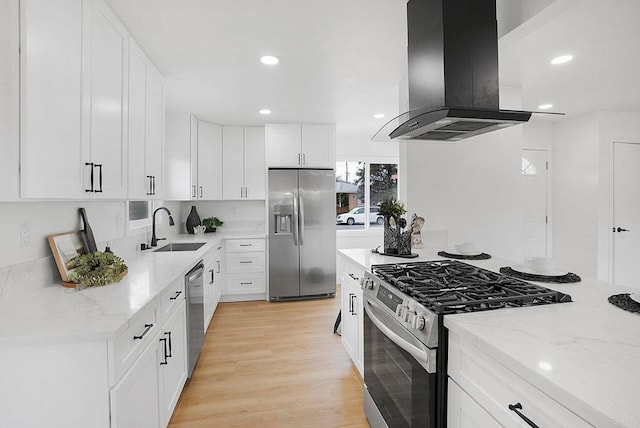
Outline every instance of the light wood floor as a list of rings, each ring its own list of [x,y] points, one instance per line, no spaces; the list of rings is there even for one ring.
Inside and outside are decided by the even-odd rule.
[[[184,389],[169,426],[174,427],[341,427],[368,427],[363,410],[361,378],[340,342],[340,337],[333,334],[333,325],[339,310],[340,297],[330,299],[272,303],[263,301],[226,303],[219,304],[209,328],[201,355],[193,376]]]

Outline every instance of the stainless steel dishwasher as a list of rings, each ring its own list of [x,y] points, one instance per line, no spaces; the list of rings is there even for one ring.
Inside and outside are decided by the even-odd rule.
[[[188,350],[188,378],[191,378],[194,369],[199,357],[204,340],[204,311],[203,278],[204,266],[201,259],[185,276],[185,284],[187,303],[187,311],[186,309],[188,334],[187,338]]]

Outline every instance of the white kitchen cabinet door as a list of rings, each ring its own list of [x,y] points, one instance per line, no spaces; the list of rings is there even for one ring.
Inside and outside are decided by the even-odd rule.
[[[293,124],[268,124],[266,127],[267,167],[298,167],[302,164],[301,141],[302,136],[301,131],[301,126]]]
[[[19,199],[19,60],[19,0],[0,0],[0,58],[3,58],[0,62],[0,183],[0,201],[14,201]]]
[[[223,168],[224,172],[223,189],[223,200],[238,200],[244,198],[244,129],[241,127],[223,126]]]
[[[128,191],[129,199],[140,200],[149,198],[151,191],[151,180],[148,176],[146,168],[147,109],[146,60],[144,54],[134,42],[130,40],[129,64],[128,125]]]
[[[221,200],[223,195],[223,176],[222,172],[223,144],[222,126],[204,121],[198,121],[198,128],[197,169],[198,173],[197,188],[197,198],[204,200]]]
[[[265,139],[265,131],[263,127],[244,127],[244,173],[245,199],[256,200],[264,200],[266,195]]]
[[[450,428],[499,428],[502,426],[494,419],[475,401],[459,388],[459,386],[449,378],[448,383],[447,418],[447,426]]]
[[[197,180],[197,176],[193,177],[193,173],[197,173],[197,168],[191,164],[192,150],[197,150],[197,142],[196,137],[192,137],[192,132],[197,134],[197,120],[187,113],[167,113],[165,124],[165,139],[166,137],[165,152],[164,195],[165,199],[172,200],[190,200],[195,193],[195,187],[192,187],[193,180]],[[194,121],[196,126],[191,126]]]
[[[151,64],[147,64],[146,83],[147,104],[146,117],[146,131],[145,162],[146,176],[152,177],[152,198],[159,199],[163,197],[163,181],[164,183],[163,170],[164,136],[164,118],[165,114],[164,99],[164,85],[162,77],[156,69]]]
[[[127,101],[128,37],[127,31],[103,0],[94,0],[93,5],[91,40],[91,93],[90,154],[86,161],[93,163],[94,185],[93,195],[99,197],[125,199],[127,184],[126,164],[127,142],[126,133],[126,115],[125,106]],[[90,175],[90,167],[86,171]]]
[[[194,115],[190,115],[190,132],[189,136],[190,146],[190,195],[189,199],[193,200],[197,199],[198,173],[198,120]]]
[[[25,0],[20,2],[21,24],[21,142],[20,146],[21,184],[21,197],[26,198],[85,198],[85,190],[83,186],[84,160],[88,153],[83,153],[83,138],[81,134],[84,103],[89,94],[82,85],[88,83],[86,71],[90,69],[89,64],[83,64],[83,33],[83,5],[87,5],[81,0]]]
[[[160,381],[162,385],[161,392],[162,396],[161,407],[161,415],[162,427],[167,426],[185,384],[187,377],[187,353],[186,330],[186,307],[184,301],[165,324],[161,332],[159,339],[159,351],[161,359],[159,364],[160,370]]]
[[[117,385],[111,389],[110,395],[111,411],[111,428],[134,428],[151,427],[156,428],[160,426],[160,420],[158,368],[162,355],[162,349],[156,345],[160,335],[158,335],[131,368],[123,377]]]
[[[302,166],[308,168],[335,168],[335,127],[332,125],[302,125],[302,142],[301,147],[302,157]]]

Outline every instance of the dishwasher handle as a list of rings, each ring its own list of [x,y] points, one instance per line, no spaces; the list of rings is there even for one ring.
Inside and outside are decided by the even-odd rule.
[[[204,272],[204,266],[201,260],[197,265],[186,274],[187,282],[188,283],[194,282],[196,280],[202,277]]]

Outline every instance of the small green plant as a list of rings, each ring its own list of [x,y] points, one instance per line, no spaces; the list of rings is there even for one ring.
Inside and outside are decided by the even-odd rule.
[[[407,212],[403,202],[393,199],[386,199],[381,202],[379,210],[380,215],[398,217]]]
[[[121,258],[111,253],[106,253],[98,251],[91,253],[82,255],[73,260],[73,265],[69,267],[74,270],[69,276],[70,281],[75,282],[84,286],[100,286],[120,281],[123,275],[127,270],[127,266]]]
[[[217,227],[222,226],[224,222],[222,221],[216,217],[210,217],[202,220],[202,225],[206,227],[207,228]]]

